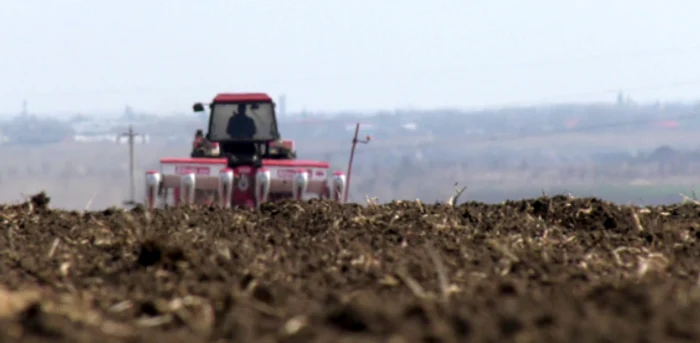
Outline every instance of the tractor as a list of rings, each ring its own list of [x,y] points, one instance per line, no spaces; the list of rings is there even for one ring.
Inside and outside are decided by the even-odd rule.
[[[266,93],[220,93],[208,104],[194,103],[193,112],[205,112],[205,108],[209,107],[208,133],[198,132],[191,154],[185,158],[161,158],[160,169],[146,171],[146,207],[150,209],[182,205],[213,205],[228,208],[233,206],[256,207],[265,202],[287,199],[329,198],[339,202],[346,202],[353,157],[356,143],[367,143],[370,139],[358,140],[359,122],[356,127],[347,174],[342,171],[331,172],[328,162],[297,159],[293,140],[283,140],[279,134],[274,102]]]

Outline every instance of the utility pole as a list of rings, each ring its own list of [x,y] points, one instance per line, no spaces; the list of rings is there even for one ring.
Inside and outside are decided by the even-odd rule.
[[[140,137],[142,142],[145,142],[145,135],[143,134],[134,132],[133,125],[129,125],[128,132],[119,134],[117,138],[117,143],[121,142],[121,138],[126,137],[129,145],[129,164],[130,186],[130,199],[122,204],[127,205],[134,205],[137,203],[135,197],[135,191],[134,168],[134,149],[135,137]]]

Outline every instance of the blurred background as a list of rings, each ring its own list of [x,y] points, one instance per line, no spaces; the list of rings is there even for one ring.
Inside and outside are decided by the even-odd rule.
[[[129,198],[129,147],[124,136],[131,126],[138,135],[134,144],[137,196],[143,192],[143,171],[158,166],[159,158],[187,156],[195,130],[205,128],[206,116],[191,112],[193,102],[209,100],[221,92],[266,92],[276,99],[281,133],[285,138],[297,140],[298,158],[329,160],[336,169],[346,169],[355,122],[361,123],[361,135],[372,135],[372,143],[358,147],[350,197],[357,202],[376,195],[380,201],[421,198],[424,202],[444,201],[454,192],[455,184],[469,187],[462,199],[492,202],[566,191],[578,196],[593,195],[623,203],[653,204],[681,201],[680,193],[692,196],[700,166],[697,133],[700,126],[700,43],[697,39],[699,3],[688,1],[600,0],[557,2],[538,0],[523,2],[500,0],[467,2],[455,0],[384,2],[359,0],[347,3],[312,0],[286,2],[269,0],[193,2],[178,0],[163,3],[107,0],[98,2],[0,1],[0,202],[20,201],[29,193],[45,190],[53,197],[54,206],[72,208],[115,206]]]

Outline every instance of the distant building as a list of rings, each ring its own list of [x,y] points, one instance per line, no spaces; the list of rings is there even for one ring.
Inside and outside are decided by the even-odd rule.
[[[128,125],[127,121],[121,120],[101,120],[89,119],[91,120],[73,123],[72,127],[75,133],[72,138],[73,141],[78,142],[117,142],[118,134]],[[136,139],[136,143],[141,144],[143,140],[139,139]],[[144,143],[148,143],[150,139],[146,137]]]

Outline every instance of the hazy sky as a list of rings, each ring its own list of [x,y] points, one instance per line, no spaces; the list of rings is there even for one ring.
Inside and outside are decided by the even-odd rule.
[[[127,103],[140,110],[165,113],[190,111],[193,101],[206,101],[221,91],[263,91],[273,95],[286,94],[288,110],[392,109],[399,107],[477,107],[486,105],[569,100],[614,99],[616,89],[628,89],[633,98],[641,100],[700,99],[700,1],[648,0],[348,0],[205,0],[118,0],[0,0],[0,114],[17,114],[26,98],[30,111],[39,113],[107,111],[120,113]]]

